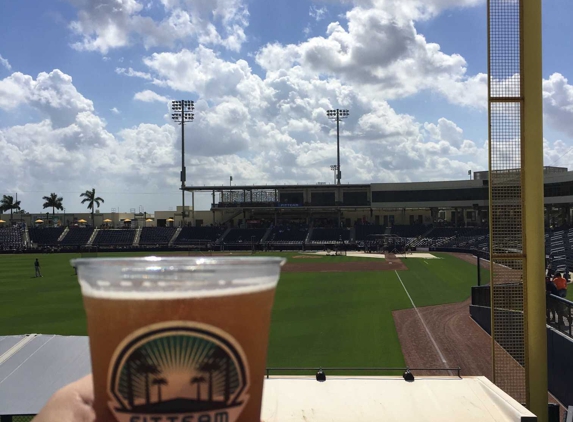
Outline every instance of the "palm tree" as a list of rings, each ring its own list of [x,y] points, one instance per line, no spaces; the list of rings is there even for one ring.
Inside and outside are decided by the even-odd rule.
[[[164,378],[155,378],[154,380],[153,378],[152,384],[157,386],[158,390],[158,402],[159,404],[162,400],[161,395],[161,386],[163,385],[167,385],[168,383],[168,381]]]
[[[55,213],[55,209],[62,210],[63,210],[63,206],[62,204],[63,198],[58,196],[56,193],[51,193],[50,196],[45,196],[44,195],[43,200],[47,201],[43,204],[43,209],[47,208],[52,207],[52,221]]]
[[[146,356],[139,350],[134,350],[128,358],[126,363],[127,377],[127,398],[130,408],[133,408],[134,404],[133,377],[133,370],[138,368],[144,361],[145,363]]]
[[[84,197],[84,198],[81,203],[88,203],[87,208],[91,210],[92,224],[94,226],[95,226],[94,217],[94,213],[95,205],[100,206],[100,203],[104,203],[104,200],[100,197],[96,197],[95,189],[94,187],[91,191],[89,190],[85,190],[87,191],[81,194],[80,193],[80,197]]]
[[[193,377],[191,380],[191,384],[197,384],[197,401],[201,401],[201,384],[206,382],[206,380],[203,376],[199,376],[197,377]]]
[[[12,222],[13,209],[14,210],[19,210],[21,201],[14,201],[13,197],[9,195],[3,195],[3,197],[1,201],[0,202],[0,211],[4,212],[10,210],[11,217],[10,218]]]
[[[206,362],[201,365],[199,369],[204,372],[206,372],[209,374],[208,391],[208,399],[211,403],[213,400],[213,372],[215,372],[220,369],[220,364],[216,361],[209,361],[211,362]]]
[[[230,398],[230,360],[228,355],[222,348],[217,348],[211,355],[211,359],[219,363],[219,365],[225,369],[224,392],[224,398],[225,402],[228,402]]]
[[[159,375],[160,373],[159,369],[153,364],[147,362],[143,362],[138,366],[137,371],[145,376],[145,398],[146,404],[150,404],[150,390],[149,375]]]

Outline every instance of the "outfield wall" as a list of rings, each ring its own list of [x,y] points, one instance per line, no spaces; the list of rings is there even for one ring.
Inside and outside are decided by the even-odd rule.
[[[547,327],[548,385],[549,390],[553,396],[559,400],[565,406],[573,405],[573,339],[571,339],[551,327]],[[490,307],[474,305],[470,305],[470,316],[489,334],[491,334],[491,312]]]

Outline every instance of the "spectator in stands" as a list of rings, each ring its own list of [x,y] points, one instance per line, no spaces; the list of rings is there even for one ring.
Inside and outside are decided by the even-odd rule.
[[[547,323],[550,323],[553,318],[556,318],[556,311],[553,307],[553,302],[550,298],[550,295],[557,295],[557,289],[555,285],[551,280],[551,279],[548,275],[545,279],[546,289],[546,313]]]
[[[38,259],[37,257],[34,263],[35,269],[35,277],[42,277],[42,275],[40,269],[40,264]]]
[[[555,278],[553,279],[553,283],[555,286],[557,290],[557,295],[564,298],[567,296],[567,280],[563,277],[562,273],[557,273]]]

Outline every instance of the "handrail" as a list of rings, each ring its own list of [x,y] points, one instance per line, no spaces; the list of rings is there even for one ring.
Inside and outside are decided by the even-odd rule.
[[[461,367],[453,368],[421,368],[399,367],[266,367],[266,377],[268,380],[271,371],[314,371],[312,372],[325,371],[404,371],[402,372],[411,371],[456,371],[459,378],[461,378]]]
[[[551,294],[547,296],[546,303],[547,308],[546,312],[547,324],[572,338],[573,338],[573,302],[564,298]],[[564,324],[566,320],[568,324]],[[563,330],[560,328],[563,327]]]

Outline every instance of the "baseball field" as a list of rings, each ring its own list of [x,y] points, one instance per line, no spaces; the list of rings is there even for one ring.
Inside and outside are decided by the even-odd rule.
[[[434,254],[437,259],[412,258],[397,260],[336,256],[323,256],[295,253],[269,253],[273,256],[283,256],[288,259],[279,283],[273,313],[268,362],[268,366],[311,367],[404,366],[405,362],[392,312],[411,308],[462,302],[470,296],[471,288],[476,282],[476,265],[447,254]],[[32,333],[70,335],[86,335],[86,327],[80,291],[74,271],[68,262],[80,254],[48,254],[44,255],[0,255],[2,271],[0,282],[0,335]],[[35,278],[33,261],[39,257],[43,278]],[[135,253],[113,253],[113,257],[142,255]],[[483,269],[482,276],[486,280],[490,275]]]

